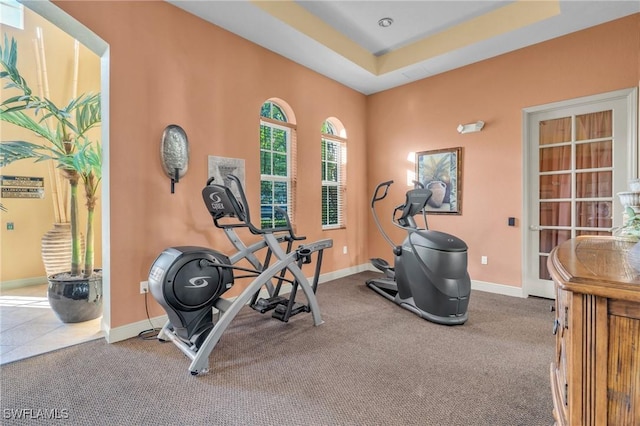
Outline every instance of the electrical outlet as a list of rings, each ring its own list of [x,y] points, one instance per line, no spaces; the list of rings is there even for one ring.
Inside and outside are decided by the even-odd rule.
[[[11,231],[14,230],[14,223],[12,222],[7,222],[7,230]]]
[[[143,294],[148,293],[149,291],[149,282],[147,281],[141,281],[140,284],[140,293]]]
[[[343,246],[343,254],[347,254],[348,251],[347,246]]]
[[[488,264],[488,260],[487,256],[482,256],[481,259],[481,264],[485,265]]]

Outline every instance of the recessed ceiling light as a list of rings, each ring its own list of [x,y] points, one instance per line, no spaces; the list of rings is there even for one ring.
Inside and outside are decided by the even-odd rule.
[[[393,22],[393,19],[389,17],[384,17],[386,18],[382,18],[378,21],[378,25],[384,28],[391,26]]]

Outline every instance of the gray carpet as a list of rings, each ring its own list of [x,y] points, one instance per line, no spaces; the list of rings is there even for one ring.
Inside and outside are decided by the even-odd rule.
[[[403,310],[365,287],[364,280],[376,274],[367,272],[320,285],[318,296],[325,324],[314,328],[309,314],[297,315],[287,325],[246,307],[233,322],[210,357],[211,372],[195,377],[188,373],[189,361],[173,344],[135,338],[113,344],[98,340],[0,367],[2,424],[111,425],[382,425],[553,425],[549,370],[555,346],[551,330],[553,315],[549,310],[550,300],[532,298],[521,299],[473,291],[466,325],[450,327],[433,324]],[[16,414],[27,415],[28,420],[14,420]],[[47,415],[59,418],[46,421]]]

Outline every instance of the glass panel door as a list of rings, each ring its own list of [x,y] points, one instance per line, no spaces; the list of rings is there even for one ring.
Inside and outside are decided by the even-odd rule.
[[[582,235],[611,235],[613,228],[622,224],[622,208],[615,194],[626,190],[628,180],[635,175],[636,166],[633,127],[633,102],[627,101],[632,91],[620,91],[610,96],[602,95],[540,107],[526,116],[525,188],[526,228],[524,246],[523,283],[525,294],[554,298],[555,294],[552,281],[547,268],[547,260],[554,247],[569,239]]]
[[[539,268],[538,279],[551,280],[546,266],[548,255],[555,246],[578,235],[611,235],[613,191],[612,168],[612,110],[608,110],[584,114],[539,121],[539,247],[538,260]]]

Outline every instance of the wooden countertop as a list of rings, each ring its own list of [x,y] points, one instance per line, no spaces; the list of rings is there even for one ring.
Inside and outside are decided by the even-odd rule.
[[[581,236],[565,242],[556,247],[551,253],[548,261],[549,271],[552,277],[562,289],[575,292],[611,298],[640,302],[640,272],[635,270],[628,262],[627,253],[635,243],[604,236]]]

